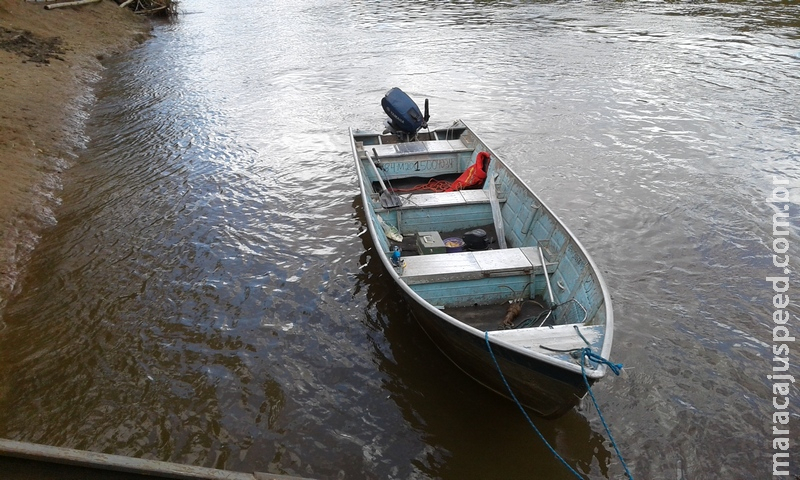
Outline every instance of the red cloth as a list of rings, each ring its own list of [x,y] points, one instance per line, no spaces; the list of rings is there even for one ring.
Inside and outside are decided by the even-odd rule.
[[[446,191],[450,192],[455,191],[472,188],[482,187],[483,184],[487,176],[487,170],[490,159],[490,154],[487,152],[479,152],[476,159],[475,163],[466,169],[453,183]]]

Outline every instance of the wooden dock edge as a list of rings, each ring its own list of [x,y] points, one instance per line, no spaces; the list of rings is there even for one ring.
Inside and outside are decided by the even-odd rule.
[[[158,478],[168,478],[182,480],[311,480],[298,477],[256,472],[252,473],[234,472],[216,469],[186,465],[154,460],[150,460],[58,447],[36,444],[5,439],[0,439],[0,457],[11,457],[41,462],[50,463],[101,470],[111,472],[119,472]]]

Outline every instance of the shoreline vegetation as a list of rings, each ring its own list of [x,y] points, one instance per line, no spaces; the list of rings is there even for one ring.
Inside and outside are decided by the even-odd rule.
[[[151,26],[145,16],[135,14],[130,6],[122,8],[113,0],[96,0],[87,4],[47,9],[42,6],[55,3],[23,0],[0,0],[0,106],[0,201],[0,320],[9,299],[20,290],[25,267],[43,232],[56,223],[55,209],[59,206],[63,172],[73,163],[84,140],[84,120],[94,99],[92,89],[103,68],[102,60],[136,47],[148,38]],[[133,0],[143,6],[142,0]]]

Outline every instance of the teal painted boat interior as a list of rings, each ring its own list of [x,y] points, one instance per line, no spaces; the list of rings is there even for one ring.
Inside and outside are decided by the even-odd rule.
[[[502,376],[532,410],[549,417],[561,415],[577,404],[586,391],[580,375],[592,383],[607,374],[605,364],[580,364],[578,352],[587,348],[604,359],[610,355],[613,333],[613,317],[609,295],[599,272],[582,246],[562,222],[466,124],[457,120],[451,126],[418,134],[411,139],[389,133],[351,131],[351,141],[370,233],[385,269],[414,305],[415,318],[441,350],[466,373],[500,394],[507,396],[484,342],[484,335],[500,359]],[[491,156],[483,183],[464,190],[448,191],[457,177],[475,165],[481,151]],[[467,234],[481,228],[488,244],[464,248]],[[437,248],[418,248],[427,243],[441,245]]]

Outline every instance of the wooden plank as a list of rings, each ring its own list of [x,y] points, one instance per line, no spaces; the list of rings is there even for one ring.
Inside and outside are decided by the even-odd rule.
[[[507,247],[503,221],[498,199],[496,193],[495,179],[498,177],[496,173],[489,182],[489,197],[492,209],[493,217],[495,228],[498,238],[498,243],[501,249],[506,249]]]
[[[405,210],[415,208],[430,208],[446,206],[462,205],[465,204],[465,200],[461,192],[443,192],[441,193],[423,193],[400,195],[403,205],[401,208]]]
[[[405,267],[402,272],[401,278],[408,284],[447,282],[456,281],[478,279],[483,277],[481,269],[472,252],[451,253],[404,257]]]
[[[489,332],[490,337],[499,339],[516,346],[550,355],[563,355],[565,352],[555,352],[552,350],[576,350],[589,346],[584,342],[583,337],[594,347],[599,347],[602,342],[605,327],[600,325],[589,326],[572,324],[522,329],[500,330]],[[576,325],[580,330],[580,336],[576,330]]]
[[[381,159],[390,158],[400,158],[411,155],[428,155],[467,152],[475,150],[466,146],[458,139],[454,140],[440,140],[416,142],[409,142],[390,144],[385,144],[374,147]]]
[[[97,3],[102,0],[78,0],[76,1],[72,1],[53,4],[48,5],[44,6],[44,10],[51,10],[53,9],[73,6],[79,6],[93,3]]]
[[[501,250],[491,250],[425,255],[404,257],[406,265],[400,277],[409,285],[428,283],[439,283],[518,275],[531,275],[538,266],[541,273],[541,263],[532,257],[528,251],[519,248]]]
[[[479,255],[475,255],[475,259],[484,275],[490,277],[516,275],[530,275],[533,269],[533,265],[525,254],[519,248],[514,249],[496,250],[488,250],[474,253],[479,253]]]
[[[18,458],[41,462],[101,470],[111,472],[121,472],[151,478],[167,478],[187,480],[304,480],[297,477],[293,477],[263,473],[251,473],[237,472],[137,458],[43,445],[4,439],[0,439],[0,456]]]
[[[401,210],[422,209],[444,207],[491,204],[490,197],[488,192],[481,189],[475,190],[462,190],[454,192],[420,193],[410,193],[398,195],[402,201]],[[499,203],[504,203],[506,198],[498,198]]]

